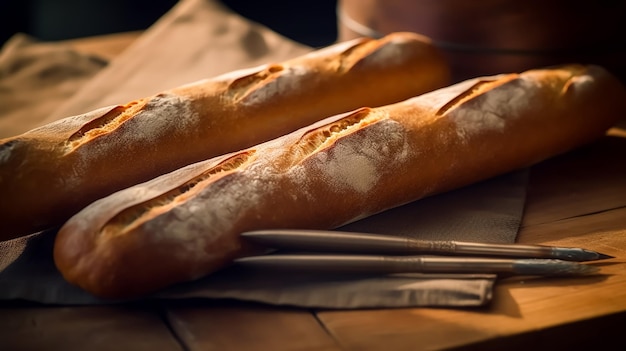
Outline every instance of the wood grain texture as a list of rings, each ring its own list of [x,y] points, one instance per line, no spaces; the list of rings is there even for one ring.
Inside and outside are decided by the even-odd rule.
[[[614,128],[609,135],[596,142],[569,153],[552,159],[532,167],[527,198],[527,203],[522,226],[529,226],[556,221],[568,218],[622,207],[626,206],[626,163],[622,158],[626,151],[626,135],[621,137],[622,128]]]
[[[305,351],[322,350],[340,350],[336,343],[325,331],[313,314],[306,310],[275,307],[234,302],[222,304],[218,301],[211,303],[184,303],[172,304],[168,310],[167,315],[173,330],[189,351],[236,350],[254,350],[258,349],[278,351],[297,350]]]
[[[155,311],[148,306],[66,307],[39,307],[35,306],[15,308],[3,306],[0,310],[0,349],[17,351],[26,350],[30,351],[47,350],[80,351],[107,351],[116,349],[128,351],[184,351]]]
[[[594,328],[576,327],[585,332],[571,335],[564,341],[570,344],[588,341],[597,334],[608,333],[613,327],[613,333],[605,337],[617,338],[618,332],[609,321],[616,318],[622,320],[626,317],[626,262],[626,208],[607,212],[574,218],[569,220],[526,228],[520,234],[524,242],[570,245],[580,245],[618,256],[617,258],[597,264],[601,267],[601,275],[581,278],[530,279],[510,278],[497,283],[492,304],[484,309],[409,309],[366,311],[323,311],[318,313],[318,317],[340,344],[349,350],[399,350],[440,349],[464,347],[498,341],[498,346],[506,345],[506,349],[521,349],[519,340],[523,338],[525,347],[535,338],[551,338],[557,336],[550,333],[563,333],[561,327],[569,325],[573,328],[581,322],[597,319]],[[557,239],[550,239],[555,232],[568,233]],[[598,225],[603,223],[601,231],[597,231]]]

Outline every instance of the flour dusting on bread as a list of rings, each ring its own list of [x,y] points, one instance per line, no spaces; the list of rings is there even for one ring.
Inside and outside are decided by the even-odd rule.
[[[159,142],[159,137],[166,134],[183,135],[191,128],[196,125],[199,114],[192,109],[190,99],[172,94],[159,94],[148,101],[143,110],[135,116],[136,121],[132,126],[132,130],[128,131],[130,135],[126,137],[133,142],[139,141],[153,144]]]
[[[369,125],[345,138],[339,138],[331,147],[316,154],[313,171],[325,180],[332,187],[340,191],[348,190],[360,194],[368,194],[377,183],[379,179],[387,174],[386,170],[394,164],[394,160],[404,158],[409,152],[404,130],[399,123],[386,119]],[[398,149],[403,151],[399,152],[391,152]]]
[[[188,99],[172,94],[159,94],[148,101],[142,106],[140,111],[135,112],[132,118],[125,118],[123,112],[117,117],[106,121],[105,125],[96,125],[94,131],[86,131],[76,134],[75,139],[70,139],[66,145],[67,153],[76,157],[72,170],[72,176],[68,176],[63,180],[69,185],[81,181],[88,181],[82,173],[91,168],[93,163],[105,158],[111,158],[113,154],[120,158],[128,157],[123,152],[131,152],[135,148],[150,148],[157,150],[162,139],[166,135],[173,137],[177,135],[184,136],[193,125],[197,125],[198,114],[193,110]],[[135,161],[141,164],[142,160],[139,159]]]
[[[243,105],[254,105],[266,103],[283,95],[287,95],[292,94],[297,91],[301,84],[302,76],[315,73],[303,66],[293,66],[289,67],[285,67],[279,72],[269,75],[256,85],[248,90],[245,95],[236,101]]]
[[[462,141],[466,141],[468,137],[489,131],[503,131],[508,121],[519,117],[519,111],[532,104],[538,87],[531,87],[537,83],[530,79],[524,79],[515,74],[510,74],[472,79],[413,98],[406,102],[413,104],[424,106],[436,111],[435,115],[449,120],[455,124],[457,134]]]
[[[397,64],[404,60],[403,51],[406,51],[409,44],[407,38],[397,37],[390,40],[382,46],[378,48],[368,56],[363,58],[362,60],[365,64],[382,66],[391,63]]]
[[[476,97],[469,103],[464,104],[465,109],[457,109],[450,111],[449,117],[457,126],[457,133],[462,140],[470,136],[491,131],[503,131],[507,123],[511,120],[517,119],[524,107],[532,104],[535,89],[531,89],[530,85],[535,83],[522,79],[517,79],[491,90],[489,94],[482,94]]]

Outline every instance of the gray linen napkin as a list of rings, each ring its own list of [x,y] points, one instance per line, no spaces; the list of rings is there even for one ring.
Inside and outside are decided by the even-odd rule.
[[[286,39],[227,10],[216,2],[207,0],[185,0],[180,2],[129,48],[105,68],[48,118],[47,122],[107,105],[121,103],[186,83],[239,68],[254,66],[271,61],[280,61],[303,53],[311,49]],[[480,306],[490,302],[495,277],[491,275],[401,275],[374,277],[277,276],[250,273],[231,267],[197,281],[177,285],[145,298],[225,298],[301,307],[352,308],[435,306]],[[521,170],[454,191],[414,202],[356,222],[338,229],[394,235],[406,235],[418,238],[514,243],[521,220],[525,198],[527,171]],[[52,247],[56,231],[52,230],[0,243],[0,300],[20,299],[50,304],[92,304],[121,302],[100,300],[64,281],[52,262]]]

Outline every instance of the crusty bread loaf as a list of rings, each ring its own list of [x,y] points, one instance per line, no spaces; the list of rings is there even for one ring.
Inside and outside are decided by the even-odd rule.
[[[54,256],[57,267],[67,280],[100,297],[123,298],[149,293],[172,284],[199,278],[225,266],[235,258],[249,252],[250,247],[240,240],[239,232],[267,228],[295,228],[330,229],[403,204],[527,166],[592,141],[601,136],[626,110],[626,91],[618,80],[598,66],[568,65],[513,74],[473,79],[401,102],[377,108],[364,108],[327,118],[312,125],[254,147],[190,165],[142,184],[126,189],[93,203],[68,221],[60,230],[55,243]]]
[[[184,86],[120,106],[108,107],[46,125],[16,137],[0,140],[0,220],[0,241],[61,224],[73,214],[98,198],[194,162],[241,149],[282,135],[326,117],[363,106],[376,106],[396,102],[449,84],[449,67],[426,37],[410,33],[395,33],[379,40],[361,39],[337,44],[282,63],[243,70]]]

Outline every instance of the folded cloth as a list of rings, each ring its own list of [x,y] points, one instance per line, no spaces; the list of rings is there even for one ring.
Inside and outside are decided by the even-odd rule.
[[[13,36],[5,43],[0,51],[0,138],[10,137],[24,132],[39,126],[44,123],[50,112],[77,92],[79,88],[108,64],[106,60],[97,56],[80,53],[67,45],[56,43],[41,42],[30,36],[19,32]]]
[[[284,60],[304,53],[312,49],[287,39],[228,10],[215,1],[203,0],[182,0],[132,45],[104,68],[77,93],[49,116],[49,121],[95,109],[106,105],[122,103],[166,89],[236,69]],[[196,281],[177,285],[146,297],[161,299],[200,298],[226,298],[311,308],[352,308],[442,306],[481,306],[490,302],[495,277],[491,275],[403,275],[368,277],[281,276],[246,273],[232,267]],[[521,220],[525,197],[527,171],[521,170],[451,192],[414,202],[359,221],[338,229],[394,235],[408,235],[414,238],[514,243]],[[56,231],[52,230],[0,243],[0,300],[20,299],[50,304],[95,304],[120,302],[100,300],[65,282],[54,266],[51,254]]]

